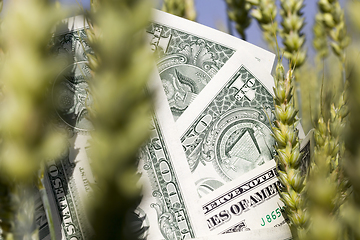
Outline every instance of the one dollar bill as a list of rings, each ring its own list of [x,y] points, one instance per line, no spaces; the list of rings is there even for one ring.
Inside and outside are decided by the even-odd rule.
[[[214,234],[221,234],[246,231],[257,229],[280,226],[286,224],[285,220],[282,215],[282,209],[283,205],[278,194],[281,184],[277,178],[277,171],[275,161],[272,160],[253,170],[223,187],[202,198],[202,203],[203,211],[207,219],[206,219],[209,230]]]
[[[274,158],[275,153],[274,146],[275,142],[271,134],[271,124],[274,119],[273,110],[274,110],[273,99],[271,92],[273,85],[273,78],[269,73],[257,66],[257,62],[243,53],[237,53],[233,56],[215,78],[203,91],[193,103],[178,120],[177,124],[183,148],[186,154],[188,163],[193,175],[199,196],[203,196],[263,164]]]
[[[174,132],[173,118],[179,117],[202,90],[227,64],[236,51],[247,55],[248,49],[253,53],[252,60],[267,72],[271,71],[274,58],[273,54],[247,43],[211,29],[162,13],[155,11],[154,19],[146,30],[149,37],[149,46],[158,56],[158,67],[165,91],[162,102],[170,102],[171,111],[165,110],[168,105],[161,105],[163,110],[156,109],[153,121],[153,135],[150,142],[142,149],[140,169],[143,173],[145,190],[144,199],[136,214],[143,224],[149,223],[144,235],[151,239],[185,239],[201,236],[206,228],[205,221],[198,221],[203,218],[200,207],[196,207],[197,195],[178,136]],[[57,228],[58,239],[89,239],[93,233],[85,212],[86,202],[92,196],[91,185],[95,183],[91,170],[87,152],[89,133],[92,129],[91,123],[86,119],[86,104],[92,101],[87,92],[87,80],[90,76],[90,72],[86,64],[87,54],[92,51],[86,40],[85,28],[87,27],[85,19],[78,16],[63,22],[57,32],[52,49],[55,56],[71,63],[64,67],[63,74],[53,81],[53,101],[58,108],[59,126],[68,130],[69,136],[69,148],[60,161],[49,162],[46,185],[54,214],[54,224]]]
[[[92,103],[87,91],[88,85],[87,80],[91,78],[89,69],[86,63],[86,54],[92,51],[86,42],[86,35],[84,29],[84,18],[76,17],[63,22],[64,26],[59,30],[58,34],[54,39],[53,52],[55,56],[71,63],[67,65],[57,79],[53,79],[53,95],[52,99],[58,110],[58,127],[66,129],[69,134],[68,149],[58,161],[49,161],[46,178],[46,186],[53,211],[54,223],[58,239],[90,239],[93,233],[86,211],[86,203],[92,196],[91,186],[96,184],[90,166],[91,160],[87,154],[88,142],[92,128],[91,124],[86,117],[87,113],[86,104]],[[139,171],[143,173],[144,195],[142,203],[132,216],[135,221],[135,225],[140,222],[142,234],[148,239],[184,239],[197,237],[206,227],[204,221],[198,221],[203,218],[200,205],[196,207],[196,194],[191,177],[178,136],[173,134],[175,123],[165,96],[158,74],[156,74],[159,92],[163,94],[154,111],[154,117],[152,123],[152,136],[148,144],[144,146],[140,152],[140,160]]]
[[[156,89],[155,106],[154,116],[152,122],[152,133],[149,142],[140,150],[140,159],[139,170],[142,174],[141,182],[143,185],[143,198],[137,210],[142,213],[143,224],[149,229],[142,235],[148,239],[189,239],[199,236],[203,236],[206,231],[205,219],[202,213],[199,198],[196,193],[194,184],[191,178],[191,173],[185,160],[186,156],[182,150],[180,141],[177,134],[175,122],[173,118],[163,90],[159,78],[154,77],[152,83],[151,89]]]
[[[278,171],[275,161],[271,160],[249,172],[220,188],[201,198],[202,209],[205,216],[208,229],[211,234],[216,234],[241,233],[248,232],[252,234],[254,231],[278,228],[275,232],[284,236],[277,239],[287,239],[291,237],[291,234],[282,213],[284,205],[280,198],[278,192],[283,190],[283,186],[278,179]],[[306,168],[310,160],[310,150],[312,147],[312,132],[311,130],[302,142],[300,151],[302,156],[300,161],[306,175]],[[249,235],[250,240],[252,235]]]
[[[150,44],[151,49],[157,56],[157,66],[170,107],[175,120],[181,115],[200,93],[205,86],[209,83],[224,66],[235,52],[247,53],[251,53],[251,58],[256,61],[258,66],[270,73],[273,67],[275,55],[263,49],[244,41],[224,33],[197,23],[166,13],[154,9],[153,15],[153,19],[146,30]]]

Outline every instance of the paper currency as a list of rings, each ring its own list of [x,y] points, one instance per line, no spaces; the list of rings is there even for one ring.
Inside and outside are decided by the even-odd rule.
[[[46,214],[39,190],[37,189],[34,197],[35,207],[35,220],[36,226],[38,229],[39,235],[39,239],[45,240],[49,240],[51,239],[49,226],[48,223]]]
[[[157,65],[171,110],[175,120],[179,117],[202,90],[232,56],[236,52],[251,53],[251,57],[256,61],[259,67],[270,73],[273,67],[275,55],[272,53],[247,42],[211,28],[202,25],[179,17],[156,10],[153,10],[153,19],[146,30],[148,36],[149,48],[157,54],[158,58]],[[65,58],[71,55],[74,62],[83,61],[87,60],[86,53],[92,50],[86,42],[86,35],[84,29],[88,26],[85,20],[81,15],[65,20],[56,32],[61,35],[55,38],[57,47],[53,49],[60,56]]]
[[[64,153],[60,160],[48,161],[48,166],[47,173],[45,177],[45,185],[51,207],[56,234],[57,239],[89,239],[93,234],[89,221],[85,213],[85,206],[92,193],[90,185],[95,183],[90,167],[87,151],[89,137],[89,132],[93,127],[86,117],[87,113],[86,104],[91,104],[91,97],[87,92],[88,85],[87,80],[91,78],[90,70],[86,64],[87,59],[86,54],[92,51],[86,41],[86,35],[84,29],[86,22],[82,16],[77,16],[65,20],[57,26],[51,50],[53,55],[59,59],[63,59],[64,69],[57,78],[53,80],[52,96],[52,100],[57,110],[58,127],[66,130],[68,134],[68,151]]]
[[[202,196],[222,186],[226,183],[244,174],[274,158],[275,151],[273,147],[275,142],[271,134],[271,123],[274,118],[272,111],[274,110],[272,93],[273,79],[271,75],[257,66],[257,62],[244,53],[235,53],[215,78],[207,86],[201,94],[177,121],[177,125],[185,153],[197,187],[198,194]]]
[[[280,226],[286,224],[281,212],[283,205],[278,194],[279,188],[281,188],[281,184],[277,178],[277,174],[275,161],[272,160],[258,167],[232,182],[205,196],[201,200],[204,214],[205,214],[208,227],[212,234],[220,234],[247,231],[269,227]]]
[[[289,229],[282,215],[282,209],[284,205],[280,198],[278,191],[283,187],[277,177],[277,168],[274,160],[270,160],[262,165],[221,187],[207,195],[202,197],[201,201],[203,212],[206,217],[208,229],[212,234],[220,234],[249,231],[283,226],[281,231],[287,238],[291,237]],[[310,148],[312,144],[312,130],[303,141],[301,147],[302,158],[301,160],[302,164],[307,163],[310,157]]]
[[[300,151],[302,154],[300,167],[302,172],[304,175],[308,173],[309,169],[311,154],[313,151],[314,153],[314,145],[315,143],[313,138],[314,130],[315,129],[311,129],[307,134],[305,138],[301,141],[300,146]]]
[[[205,221],[198,221],[203,217],[200,206],[196,201],[197,197],[194,184],[191,180],[191,173],[184,158],[186,158],[182,150],[179,138],[173,134],[175,124],[168,105],[159,78],[158,81],[159,91],[157,95],[162,100],[158,100],[152,124],[153,134],[147,145],[140,152],[141,161],[138,170],[142,172],[143,194],[143,200],[136,212],[138,219],[142,221],[143,234],[147,239],[186,239],[196,237],[205,230]],[[74,124],[73,128],[78,130],[69,141],[69,152],[64,154],[63,158],[57,162],[49,162],[48,173],[48,184],[50,188],[49,195],[57,210],[54,221],[60,230],[61,239],[87,239],[93,234],[85,212],[85,203],[92,193],[90,185],[94,183],[86,151],[88,136],[84,133],[86,121],[77,116],[76,120],[69,120],[65,117],[61,117],[68,124]],[[79,62],[71,72],[74,79],[81,79],[79,68],[87,68]],[[65,87],[61,83],[59,87]],[[61,88],[61,92],[66,91]]]
[[[274,54],[249,43],[224,33],[191,21],[169,14],[154,9],[153,15],[153,19],[146,31],[147,31],[151,48],[158,56],[158,68],[170,107],[175,119],[180,116],[201,91],[225,64],[235,52],[247,53],[251,53],[251,58],[256,61],[258,66],[270,74],[273,67],[275,56]]]
[[[86,44],[86,37],[83,25],[84,20],[80,17],[75,17],[63,22],[64,26],[60,29],[60,34],[54,38],[53,52],[58,57],[75,63],[67,66],[59,77],[53,81],[53,101],[58,110],[59,127],[67,129],[69,136],[69,145],[68,150],[59,161],[49,161],[46,179],[46,187],[54,214],[54,224],[58,230],[56,235],[60,239],[89,239],[93,233],[88,219],[85,213],[85,206],[92,193],[90,185],[95,183],[90,167],[91,162],[87,155],[89,132],[93,128],[86,118],[86,104],[91,103],[91,99],[86,90],[88,86],[87,81],[91,76],[85,61],[87,52],[92,50]],[[143,172],[144,192],[143,201],[135,213],[138,219],[145,225],[143,234],[149,239],[186,239],[195,237],[206,230],[205,221],[199,221],[203,216],[200,205],[196,202],[197,196],[191,178],[191,173],[187,165],[181,146],[179,138],[171,132],[175,129],[175,124],[165,97],[160,80],[157,73],[158,83],[157,88],[163,95],[157,106],[152,124],[153,134],[149,143],[141,151],[140,156],[142,156],[139,171]]]
[[[88,26],[87,22],[83,16],[80,15],[65,19],[56,27],[56,31],[54,32],[53,43],[51,48],[52,54],[56,57],[64,60],[64,64],[70,64],[83,61],[87,61],[87,57],[86,55],[92,51],[86,40],[87,38],[85,30]]]
[[[142,172],[143,198],[138,210],[143,213],[144,222],[149,228],[145,234],[148,239],[189,239],[203,234],[206,230],[205,219],[202,213],[198,197],[195,190],[195,186],[191,178],[191,173],[186,162],[186,157],[182,150],[180,141],[175,131],[176,127],[159,78],[153,79],[152,84],[152,89],[157,89],[155,103],[156,108],[152,123],[152,135],[147,145],[141,149],[139,171]]]
[[[249,89],[242,87],[243,95],[250,99],[253,95],[258,98],[255,110],[242,111],[254,119],[252,123],[244,123],[244,127],[251,128],[260,122],[255,116],[261,119],[260,127],[244,133],[246,139],[258,139],[256,149],[250,146],[248,151],[263,151],[263,157],[257,164],[262,161],[266,162],[272,155],[269,127],[265,120],[267,113],[271,114],[271,106],[272,98],[268,91],[270,84],[266,81],[264,87],[263,76],[268,77],[273,65],[274,55],[252,45],[211,29],[162,13],[155,13],[154,19],[147,29],[149,45],[159,56],[158,67],[161,79],[158,79],[157,89],[164,87],[165,93],[160,89],[152,125],[153,134],[149,142],[140,152],[140,160],[139,171],[143,172],[142,179],[144,186],[144,199],[134,214],[141,220],[143,238],[152,239],[187,239],[205,235],[209,232],[204,215],[198,202],[199,187],[196,192],[195,184],[179,139],[175,129],[174,120],[193,105],[191,103],[205,86],[212,83],[212,79],[227,69],[232,72],[236,72],[231,62],[238,61],[239,56],[253,68],[262,69],[261,74],[255,76],[262,80],[254,83],[243,78]],[[91,97],[87,93],[87,79],[90,75],[86,62],[86,54],[93,50],[87,45],[85,31],[86,23],[82,17],[75,17],[64,21],[54,40],[53,52],[55,56],[71,62],[53,83],[53,102],[58,106],[59,127],[67,129],[69,136],[69,148],[60,161],[49,162],[46,185],[51,204],[58,239],[88,239],[93,233],[85,212],[85,206],[92,193],[90,186],[95,182],[90,169],[91,159],[88,159],[87,152],[89,132],[93,128],[86,118],[86,104],[91,103]],[[238,152],[232,150],[237,143],[237,131],[232,135],[225,135],[226,139],[235,139],[228,150],[229,141],[225,140],[226,156],[237,156],[246,150]],[[226,166],[233,163],[231,159],[223,162]],[[259,87],[260,93],[256,94],[253,85]],[[250,100],[248,108],[254,108]],[[219,176],[216,172],[214,184]],[[265,106],[265,110],[261,110],[259,106]],[[212,185],[206,182],[205,187]],[[261,131],[265,131],[261,139]]]
[[[223,235],[212,235],[200,238],[195,238],[198,240],[237,240],[241,239],[252,240],[288,240],[292,239],[291,233],[288,226],[279,226],[281,227],[271,228],[267,228],[249,231],[239,232]]]
[[[282,209],[284,205],[280,198],[278,191],[283,187],[277,177],[276,163],[273,159],[249,172],[220,188],[201,198],[201,202],[204,214],[206,218],[208,229],[212,234],[224,234],[250,231],[250,234],[254,230],[271,228],[276,227],[281,227],[278,232],[285,235],[279,239],[287,239],[291,237],[289,229],[282,215]],[[308,162],[310,157],[310,148],[312,144],[312,130],[302,142],[301,147],[302,158],[300,162],[304,163]]]
[[[274,158],[275,154],[274,145],[275,141],[271,134],[271,125],[274,119],[273,111],[274,109],[272,91],[274,84],[273,77],[257,65],[253,58],[245,53],[236,52],[233,56],[208,85],[177,121],[177,125],[183,147],[200,196],[205,195],[238,177]]]
[[[64,59],[64,63],[69,63],[54,81],[53,79],[52,100],[57,109],[58,127],[66,130],[68,134],[68,151],[59,159],[48,162],[48,166],[47,173],[45,177],[45,185],[51,207],[57,239],[89,239],[93,234],[89,221],[85,213],[85,206],[92,193],[90,185],[95,183],[91,170],[89,159],[87,155],[88,141],[90,137],[88,132],[93,129],[91,124],[86,117],[87,113],[86,104],[91,104],[91,97],[87,92],[88,85],[87,80],[91,78],[90,71],[86,63],[86,55],[91,49],[86,42],[86,37],[84,29],[84,19],[80,17],[75,17],[63,22],[54,39],[52,50],[55,57]]]
[[[93,233],[88,219],[85,212],[85,206],[92,193],[90,185],[95,183],[86,154],[86,147],[88,136],[79,134],[75,134],[69,141],[72,142],[69,146],[69,151],[63,155],[62,159],[56,161],[49,161],[48,165],[47,184],[46,183],[49,200],[54,210],[53,215],[54,224],[57,231],[56,234],[58,239],[89,239]]]

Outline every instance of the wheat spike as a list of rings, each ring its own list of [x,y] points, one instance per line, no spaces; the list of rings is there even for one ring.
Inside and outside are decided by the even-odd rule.
[[[55,113],[50,101],[49,79],[55,79],[61,69],[61,65],[49,55],[48,47],[51,37],[51,31],[57,22],[64,17],[63,12],[55,8],[54,5],[44,0],[20,0],[10,2],[7,10],[7,14],[2,24],[1,33],[1,43],[2,53],[0,77],[1,86],[0,127],[0,150],[1,192],[0,201],[4,207],[0,213],[2,232],[3,238],[28,239],[33,236],[33,204],[31,200],[31,190],[37,178],[38,171],[45,161],[58,157],[65,147],[65,138],[58,133],[51,124],[51,118]]]
[[[196,20],[196,12],[194,4],[194,0],[164,0],[163,3],[162,10],[164,11],[172,14],[178,16],[194,21]]]
[[[278,154],[275,159],[276,159],[278,165],[279,179],[284,187],[280,192],[280,196],[285,205],[285,214],[289,219],[293,237],[302,236],[305,229],[308,218],[305,208],[304,196],[305,178],[301,172],[300,167],[300,161],[301,157],[300,150],[300,145],[298,137],[298,130],[295,128],[298,122],[297,115],[297,111],[294,106],[292,82],[294,81],[293,76],[293,71],[290,69],[286,74],[283,66],[279,60],[276,69],[274,94],[275,93],[274,101],[275,109],[275,115],[276,119],[272,128],[275,139],[277,143],[275,147]]]
[[[235,22],[235,27],[238,33],[241,35],[242,39],[246,40],[246,38],[245,29],[249,26],[251,22],[251,18],[249,16],[251,8],[251,3],[246,0],[226,0],[226,1],[228,8],[227,12],[228,14],[229,19]]]
[[[139,148],[148,137],[151,106],[149,95],[145,93],[145,85],[154,66],[153,56],[148,48],[143,32],[148,23],[150,16],[150,4],[147,0],[129,1],[107,0],[109,1],[93,1],[89,19],[91,26],[87,33],[89,43],[94,50],[94,54],[88,55],[89,65],[93,72],[93,79],[89,80],[90,90],[94,103],[88,107],[90,119],[95,129],[92,133],[91,151],[90,155],[93,172],[97,180],[97,187],[94,200],[88,209],[95,234],[94,239],[135,239],[130,230],[129,224],[126,219],[126,215],[138,206],[140,199],[140,189],[138,185],[137,162],[136,155]]]
[[[280,0],[281,6],[280,14],[282,18],[281,25],[282,25],[281,36],[283,38],[284,50],[284,55],[290,62],[293,67],[300,67],[304,63],[306,56],[306,52],[303,48],[305,41],[305,36],[301,31],[304,26],[304,19],[303,15],[301,11],[304,6],[303,0]]]

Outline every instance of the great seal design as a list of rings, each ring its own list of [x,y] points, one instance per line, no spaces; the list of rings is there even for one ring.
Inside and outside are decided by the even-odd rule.
[[[215,159],[213,162],[217,171],[227,180],[232,180],[241,175],[274,158],[274,151],[273,146],[275,143],[271,135],[271,130],[263,123],[267,120],[263,112],[253,108],[246,108],[244,109],[235,109],[229,112],[220,119],[218,121],[215,125],[216,132],[209,135],[214,139]]]
[[[275,153],[274,146],[275,143],[272,137],[271,123],[274,119],[273,110],[273,98],[268,88],[258,79],[244,66],[239,66],[239,70],[230,77],[226,82],[223,82],[220,88],[217,92],[213,91],[211,96],[208,96],[208,101],[196,115],[191,124],[181,136],[182,145],[186,155],[190,169],[196,177],[196,182],[200,197],[218,188],[227,182],[232,180],[244,174],[274,158]]]
[[[174,117],[176,119],[181,115],[200,92],[208,83],[218,71],[214,59],[213,54],[207,47],[204,40],[200,39],[190,44],[181,44],[181,50],[176,54],[164,57],[158,62],[158,69],[169,104]]]
[[[92,99],[89,93],[88,79],[91,78],[90,70],[85,61],[72,64],[65,68],[55,81],[53,87],[53,102],[56,108],[59,117],[65,124],[77,131],[88,131],[92,129],[92,126],[90,122],[87,118],[87,106],[92,105]]]

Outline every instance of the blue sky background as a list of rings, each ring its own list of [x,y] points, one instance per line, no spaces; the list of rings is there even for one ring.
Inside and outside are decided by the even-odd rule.
[[[214,28],[219,29],[219,27],[225,30],[227,26],[227,22],[226,5],[225,0],[195,0],[196,7],[197,13],[197,22],[208,26]],[[317,0],[304,0],[305,6],[303,12],[306,20],[306,24],[303,30],[307,37],[306,42],[306,47],[309,55],[309,59],[313,59],[314,54],[314,50],[312,46],[312,39],[313,37],[312,28],[317,10]],[[246,32],[247,37],[247,41],[260,47],[267,48],[267,44],[263,40],[261,31],[256,21],[254,19]],[[76,4],[76,0],[60,0],[64,4]],[[161,0],[154,0],[154,6],[158,8],[161,7]],[[86,7],[89,7],[90,0],[81,0],[82,4]],[[239,36],[234,27],[232,33],[239,38]],[[340,0],[341,5],[344,6],[345,0]],[[281,1],[277,0],[278,4]]]
[[[197,13],[197,22],[208,26],[214,28],[219,29],[226,30],[227,25],[227,21],[226,6],[225,0],[195,0],[196,7]],[[306,24],[303,30],[307,37],[306,42],[306,46],[309,55],[309,59],[313,59],[314,51],[312,45],[312,39],[313,37],[312,28],[314,21],[315,15],[317,11],[317,0],[304,0],[305,6],[303,11],[306,19]],[[267,48],[266,44],[263,40],[261,31],[258,25],[254,19],[250,26],[246,31],[247,41],[260,47]],[[78,5],[76,0],[59,0],[64,5],[73,5],[76,9]],[[90,0],[78,0],[85,8],[89,8]],[[161,4],[162,0],[153,0],[155,8],[161,8]],[[6,15],[6,7],[7,3],[12,0],[4,0],[4,11]],[[233,27],[233,32],[235,36],[239,37],[239,36]],[[341,5],[344,6],[345,0],[340,0]],[[279,0],[276,1],[279,3]]]

